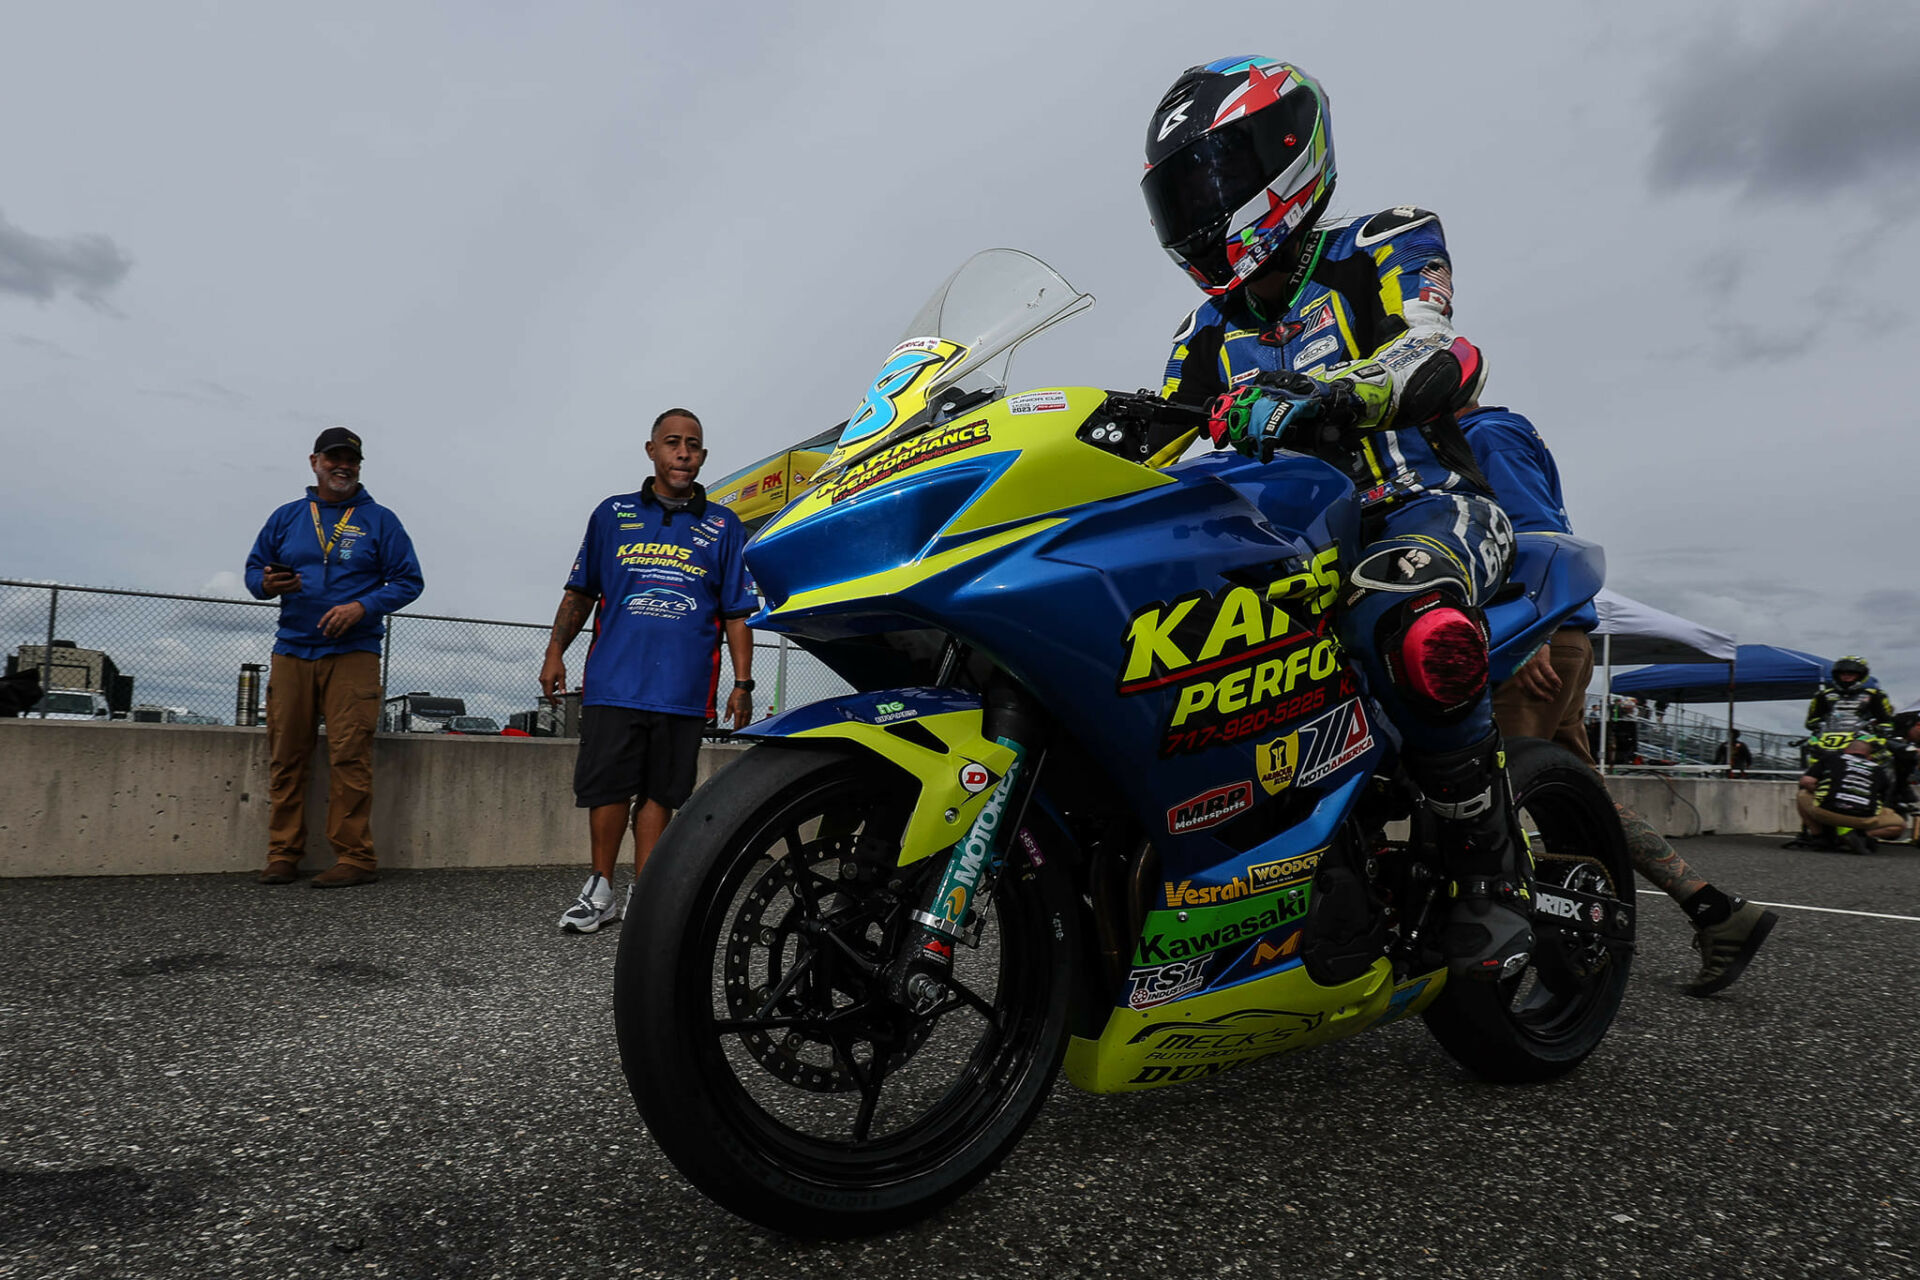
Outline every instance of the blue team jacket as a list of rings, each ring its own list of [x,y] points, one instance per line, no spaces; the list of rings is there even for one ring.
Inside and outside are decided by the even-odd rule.
[[[383,616],[407,606],[422,593],[424,581],[411,541],[396,514],[374,501],[363,485],[354,498],[342,503],[317,501],[315,488],[309,487],[305,497],[278,508],[269,516],[247,558],[244,581],[254,597],[264,599],[264,567],[272,561],[292,567],[301,575],[302,589],[283,597],[274,653],[308,659],[349,652],[379,651],[384,633]],[[319,620],[331,607],[350,602],[359,602],[368,615],[347,632],[330,640],[318,631]],[[323,555],[323,538],[333,543],[330,553]],[[314,506],[320,526],[316,532]]]

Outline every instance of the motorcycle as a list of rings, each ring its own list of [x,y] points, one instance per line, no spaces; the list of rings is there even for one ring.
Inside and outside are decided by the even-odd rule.
[[[1526,969],[1497,984],[1450,984],[1436,942],[1450,891],[1426,814],[1396,761],[1397,737],[1342,654],[1329,621],[1361,515],[1351,482],[1325,461],[1281,451],[1264,462],[1224,453],[1180,461],[1202,415],[1152,396],[1064,386],[1007,394],[1007,366],[1020,343],[1092,304],[1042,261],[1008,249],[974,256],[939,288],[889,356],[809,489],[765,524],[746,553],[765,606],[751,624],[790,635],[860,691],[780,713],[746,731],[754,745],[689,799],[650,858],[619,946],[614,1003],[622,1064],[642,1118],[669,1159],[711,1199],[778,1232],[829,1238],[881,1231],[926,1215],[965,1192],[1004,1160],[1041,1108],[1058,1073],[1096,1095],[1193,1081],[1419,1015],[1451,1056],[1489,1080],[1538,1082],[1571,1070],[1598,1047],[1624,994],[1634,948],[1633,878],[1614,807],[1594,773],[1561,748],[1528,739],[1507,744],[1508,775],[1528,841],[1537,946]],[[1511,670],[1600,585],[1601,549],[1571,537],[1521,534],[1516,573],[1488,610],[1499,676]]]

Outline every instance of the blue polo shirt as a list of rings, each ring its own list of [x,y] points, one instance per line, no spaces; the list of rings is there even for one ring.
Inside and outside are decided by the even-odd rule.
[[[1573,533],[1563,502],[1560,478],[1552,455],[1536,428],[1526,417],[1503,407],[1487,407],[1460,416],[1459,423],[1479,467],[1493,489],[1495,499],[1506,512],[1516,532]],[[1566,620],[1566,626],[1589,631],[1599,624],[1596,609],[1590,601]]]
[[[707,718],[719,662],[723,620],[747,616],[758,606],[742,561],[747,532],[736,514],[706,500],[705,490],[696,484],[688,507],[674,512],[659,504],[650,477],[638,492],[607,497],[593,511],[567,587],[599,598],[594,635],[583,678],[582,703]]]

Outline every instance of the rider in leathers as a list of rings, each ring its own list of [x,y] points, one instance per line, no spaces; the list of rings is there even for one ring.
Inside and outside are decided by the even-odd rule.
[[[1894,707],[1884,689],[1865,685],[1870,669],[1862,658],[1847,656],[1837,661],[1830,670],[1830,682],[1821,686],[1809,705],[1805,725],[1810,734],[1815,736],[1836,732],[1856,732],[1887,740],[1893,733]]]
[[[1363,498],[1362,539],[1335,622],[1344,648],[1359,658],[1371,691],[1402,733],[1404,763],[1433,815],[1456,895],[1441,945],[1454,976],[1491,980],[1520,969],[1530,954],[1529,890],[1488,695],[1488,637],[1481,608],[1506,579],[1513,536],[1452,416],[1475,398],[1485,372],[1478,350],[1452,332],[1451,271],[1439,220],[1426,210],[1403,206],[1362,219],[1323,221],[1335,176],[1324,91],[1297,67],[1260,57],[1236,57],[1189,69],[1171,87],[1149,121],[1143,192],[1163,247],[1211,297],[1178,332],[1162,394],[1175,401],[1210,405],[1214,443],[1259,456],[1276,446],[1317,454],[1350,475]]]

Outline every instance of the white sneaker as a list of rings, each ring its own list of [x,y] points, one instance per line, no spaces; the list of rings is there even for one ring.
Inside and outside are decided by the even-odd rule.
[[[565,932],[594,933],[604,924],[621,919],[621,911],[615,906],[612,888],[608,881],[596,873],[589,876],[576,902],[563,913],[559,920],[559,928]]]

